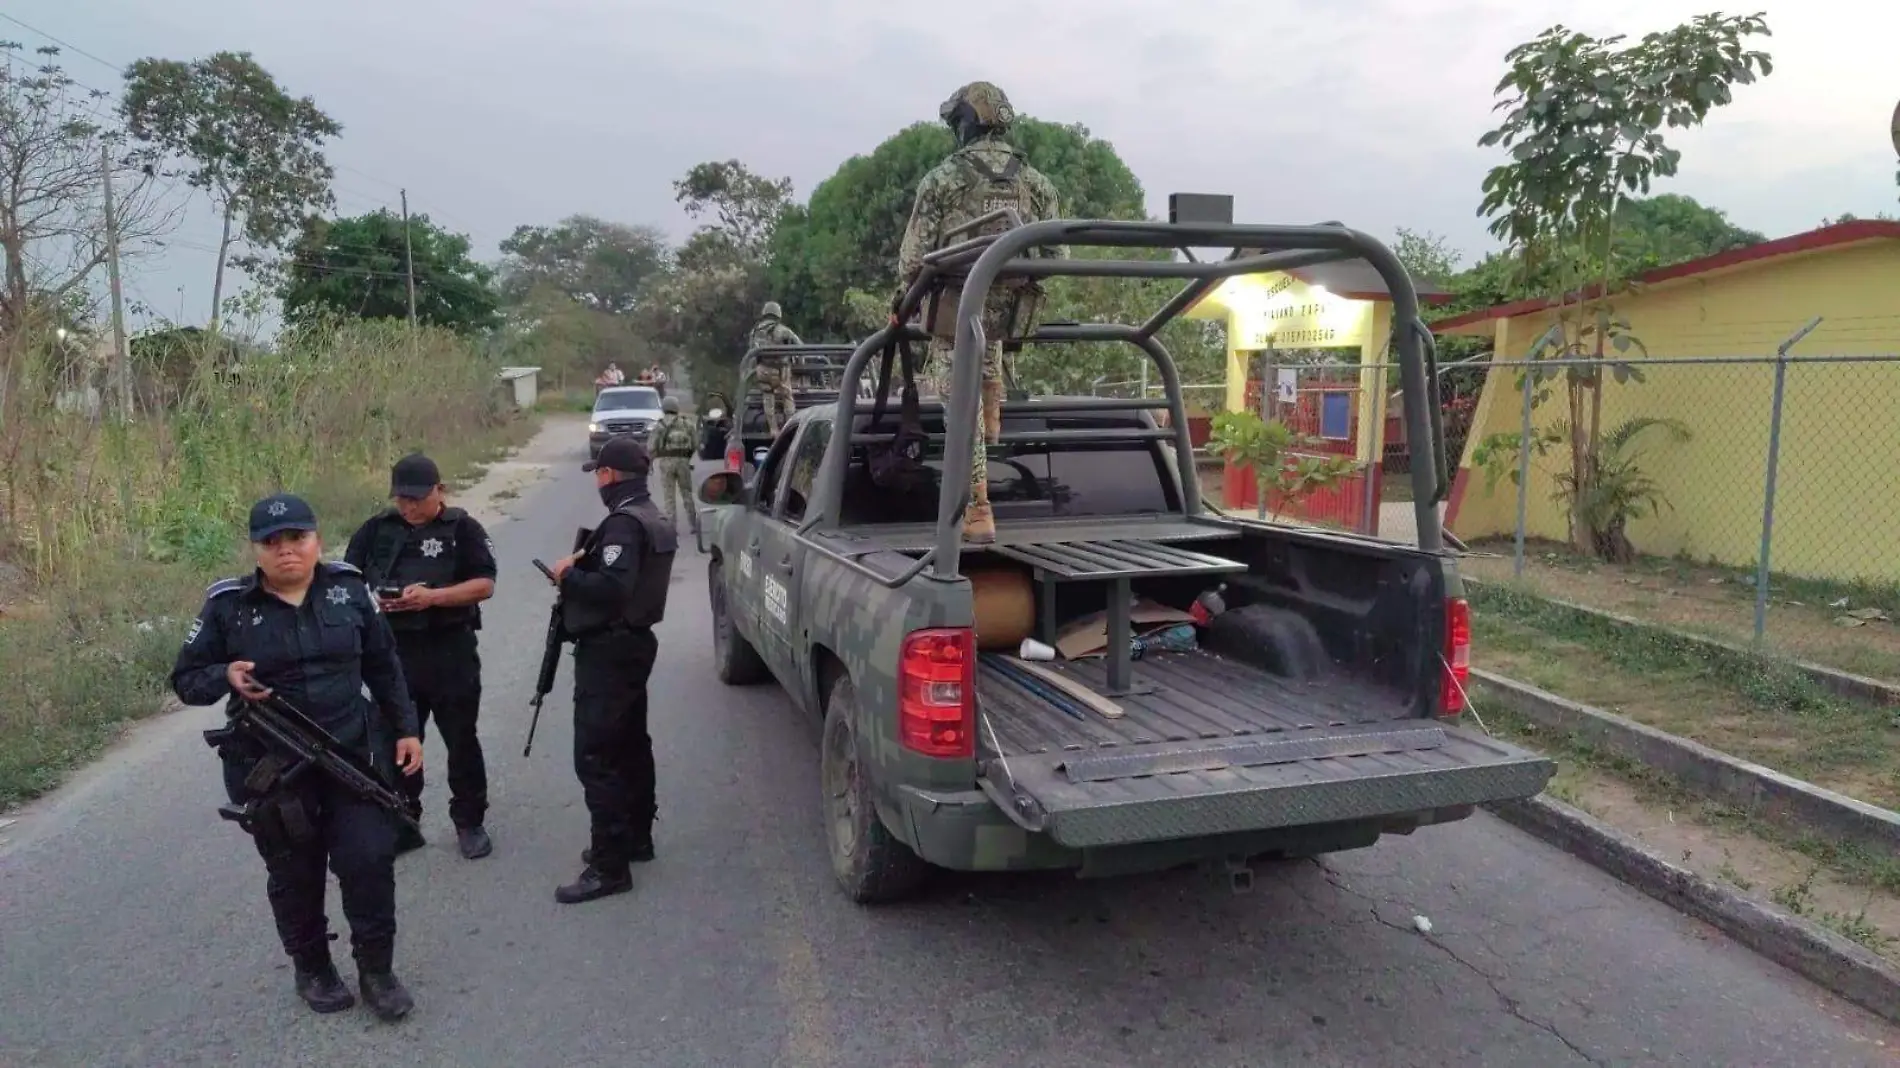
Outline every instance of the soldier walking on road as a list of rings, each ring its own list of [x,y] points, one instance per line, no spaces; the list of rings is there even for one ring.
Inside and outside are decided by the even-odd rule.
[[[584,870],[574,883],[558,887],[555,899],[564,904],[585,902],[632,889],[630,863],[654,859],[652,828],[656,811],[655,761],[648,727],[647,682],[658,651],[653,628],[663,617],[671,566],[677,547],[676,530],[651,502],[647,483],[651,460],[645,448],[629,436],[610,437],[596,459],[582,465],[593,474],[608,513],[578,551],[555,562],[551,569],[560,592],[563,630],[575,641],[575,766],[591,821],[590,847],[583,853]]]
[[[393,465],[391,480],[393,506],[365,522],[352,536],[343,558],[361,570],[394,633],[421,733],[433,716],[447,751],[448,809],[463,857],[477,860],[493,851],[484,823],[488,803],[486,765],[477,727],[482,688],[477,633],[482,623],[479,603],[493,596],[497,569],[489,536],[481,524],[462,509],[447,506],[438,466],[426,456],[412,453]],[[397,850],[405,853],[426,844],[419,832],[404,827]],[[419,773],[401,780],[403,792],[420,802],[425,777]]]
[[[960,88],[940,107],[940,118],[954,131],[958,148],[920,181],[901,245],[898,269],[900,297],[922,272],[925,254],[944,245],[954,229],[993,211],[1011,209],[1023,225],[1060,216],[1056,187],[1003,138],[1014,121],[1014,110],[1000,87],[979,80]],[[989,343],[982,356],[980,423],[974,442],[969,505],[965,515],[964,538],[979,543],[994,541],[995,529],[987,492],[987,444],[995,444],[1000,437],[1003,390],[1003,341],[1033,334],[1044,292],[1034,279],[1004,278],[990,289],[984,311],[984,335]],[[939,396],[948,404],[957,291],[950,291],[935,314],[928,359]],[[1001,233],[1011,225],[999,219],[976,230],[955,234],[955,241]],[[1030,254],[1063,255],[1066,249],[1030,250]]]
[[[774,436],[795,411],[795,399],[786,378],[788,371],[783,356],[763,352],[755,360],[754,379],[760,387],[762,404],[769,433]],[[777,301],[768,301],[763,305],[759,322],[755,324],[749,335],[749,349],[761,349],[770,346],[803,344],[798,335],[782,323],[782,311]]]
[[[663,401],[663,415],[651,432],[650,438],[654,443],[655,466],[661,482],[659,496],[668,521],[677,525],[675,499],[688,518],[691,530],[698,531],[698,517],[691,485],[691,466],[697,443],[697,435],[693,426],[679,412],[678,399],[669,397]]]
[[[170,680],[174,692],[187,705],[205,706],[227,698],[227,709],[274,694],[290,701],[377,769],[400,768],[405,778],[421,774],[423,748],[392,634],[357,568],[346,563],[323,564],[316,520],[310,507],[296,496],[277,495],[256,503],[249,517],[250,536],[256,565],[252,574],[214,583],[177,656]],[[296,993],[317,1013],[341,1012],[356,1003],[331,961],[326,904],[326,862],[338,879],[363,999],[380,1018],[397,1019],[409,1013],[414,1001],[392,970],[396,920],[394,859],[398,821],[386,811],[353,796],[322,775],[309,775],[287,789],[316,834],[305,841],[253,840],[268,870],[267,893],[283,949],[293,959]],[[264,753],[236,739],[220,749],[225,789],[232,803],[240,806],[253,798],[245,782]],[[361,695],[366,683],[374,702]]]

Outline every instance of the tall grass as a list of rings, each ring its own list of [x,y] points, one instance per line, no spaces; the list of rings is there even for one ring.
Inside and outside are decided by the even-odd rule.
[[[170,663],[211,578],[246,571],[244,526],[250,502],[277,490],[299,493],[316,507],[327,549],[336,550],[386,496],[388,464],[405,451],[426,450],[451,473],[525,438],[530,423],[514,411],[487,355],[454,334],[427,329],[412,337],[405,324],[358,321],[296,329],[255,350],[205,342],[138,371],[140,402],[129,421],[75,403],[73,363],[47,338],[27,333],[0,348],[0,461],[0,678],[0,808],[44,792],[99,748],[123,722],[160,708]]]

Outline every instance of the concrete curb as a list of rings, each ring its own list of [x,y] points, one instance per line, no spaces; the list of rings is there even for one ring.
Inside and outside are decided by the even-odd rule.
[[[1757,814],[1885,854],[1900,852],[1900,814],[1848,797],[1760,765],[1744,761],[1704,745],[1483,670],[1472,669],[1478,689],[1545,729],[1569,733],[1594,747],[1631,759],[1667,774],[1699,792]]]
[[[1840,696],[1884,706],[1900,707],[1900,684],[1844,671],[1821,664],[1765,653],[1747,645],[1666,627],[1633,617],[1534,593],[1541,600],[1568,611],[1650,631],[1665,633],[1675,638],[1731,653],[1778,663],[1801,673],[1822,687]],[[1490,586],[1501,589],[1508,588],[1505,584],[1481,582],[1467,577],[1463,579],[1466,585],[1480,589]]]
[[[1640,843],[1580,811],[1545,797],[1489,805],[1499,818],[1600,869],[1672,908],[1714,926],[1750,949],[1889,1021],[1900,1022],[1900,969],[1865,948],[1812,923],[1746,897],[1665,860]]]

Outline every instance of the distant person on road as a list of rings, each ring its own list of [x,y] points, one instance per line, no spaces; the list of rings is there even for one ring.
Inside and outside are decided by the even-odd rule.
[[[660,477],[659,495],[667,520],[677,528],[675,499],[688,518],[691,531],[698,532],[698,519],[691,483],[691,466],[697,443],[697,435],[693,426],[680,412],[678,399],[669,397],[662,401],[663,415],[651,431],[650,439],[654,444],[655,467]]]
[[[778,354],[762,353],[756,358],[753,376],[761,391],[762,405],[769,433],[775,437],[784,423],[795,411],[795,402],[791,388],[786,379],[787,369],[784,357]],[[761,349],[770,346],[804,344],[799,336],[782,322],[782,310],[776,301],[767,301],[762,307],[760,320],[754,325],[749,334],[749,349]]]
[[[249,529],[256,568],[251,574],[214,583],[180,650],[171,675],[172,690],[188,705],[203,706],[228,698],[227,712],[243,700],[279,694],[379,769],[399,768],[405,777],[420,775],[423,753],[416,716],[405,686],[394,637],[358,569],[347,563],[323,563],[315,514],[303,500],[284,493],[261,500],[250,510]],[[344,1011],[356,1003],[331,960],[326,909],[326,862],[339,881],[363,1001],[382,1019],[399,1019],[414,1007],[410,994],[392,972],[396,903],[394,862],[398,822],[387,811],[355,798],[332,781],[314,773],[289,789],[285,802],[299,808],[318,833],[308,842],[253,840],[269,874],[266,890],[283,948],[293,961],[296,993],[317,1013]],[[245,780],[264,754],[235,739],[220,750],[225,789],[233,805],[252,799]]]
[[[920,181],[900,247],[898,299],[921,274],[926,254],[950,242],[1005,232],[1012,224],[1000,219],[971,232],[952,232],[986,214],[1008,208],[1022,224],[1060,217],[1059,199],[1054,184],[1004,139],[1016,115],[1002,88],[980,80],[959,88],[940,106],[940,119],[954,131],[958,148]],[[964,537],[973,543],[993,542],[996,530],[987,492],[987,447],[999,441],[1003,380],[1003,340],[1023,338],[1035,330],[1044,292],[1034,279],[1004,278],[992,285],[984,309],[984,335],[988,342],[982,360],[979,434],[975,435],[970,485],[971,501],[965,514]],[[931,321],[933,336],[926,361],[938,395],[949,404],[957,285],[938,290],[947,294]],[[1042,250],[1061,256],[1061,249]]]
[[[648,476],[651,465],[647,449],[628,435],[609,438],[596,459],[582,465],[592,473],[608,513],[579,551],[558,560],[550,567],[560,592],[562,627],[574,639],[575,767],[591,822],[590,845],[581,857],[585,868],[575,882],[557,888],[556,901],[565,904],[586,902],[632,889],[631,864],[654,859],[652,829],[657,810],[654,754],[648,729],[647,682],[658,652],[653,628],[662,621],[678,534],[649,499]]]
[[[653,385],[661,397],[665,398],[668,378],[666,374],[657,362],[651,365],[649,369]]]
[[[362,571],[395,636],[421,736],[433,715],[447,751],[448,810],[463,857],[473,860],[490,854],[493,844],[485,827],[488,785],[485,760],[477,728],[482,690],[477,632],[481,629],[480,603],[493,596],[498,569],[488,534],[480,522],[460,508],[448,507],[438,466],[425,455],[414,454],[398,460],[391,471],[391,506],[367,521],[351,537],[343,558]],[[404,828],[397,849],[402,854],[427,844],[419,832]],[[401,780],[402,791],[420,803],[425,777],[420,773]]]

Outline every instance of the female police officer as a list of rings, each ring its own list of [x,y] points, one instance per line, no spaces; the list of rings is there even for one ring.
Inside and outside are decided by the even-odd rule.
[[[195,706],[278,694],[380,769],[395,764],[406,775],[420,771],[422,756],[415,713],[403,681],[392,634],[356,568],[343,563],[323,563],[315,516],[308,504],[292,495],[275,495],[255,504],[248,520],[256,567],[252,575],[215,582],[175,661],[171,685],[182,701]],[[400,1019],[414,1006],[411,997],[392,971],[395,919],[394,865],[397,824],[387,812],[346,794],[320,775],[308,775],[295,786],[318,834],[303,843],[255,842],[268,870],[267,893],[283,946],[295,964],[297,994],[317,1012],[340,1012],[355,1003],[331,962],[325,907],[325,861],[338,877],[363,999],[383,1019]],[[261,753],[221,750],[226,790],[234,805],[249,799],[244,780]],[[366,682],[382,715],[378,725],[361,690]]]

